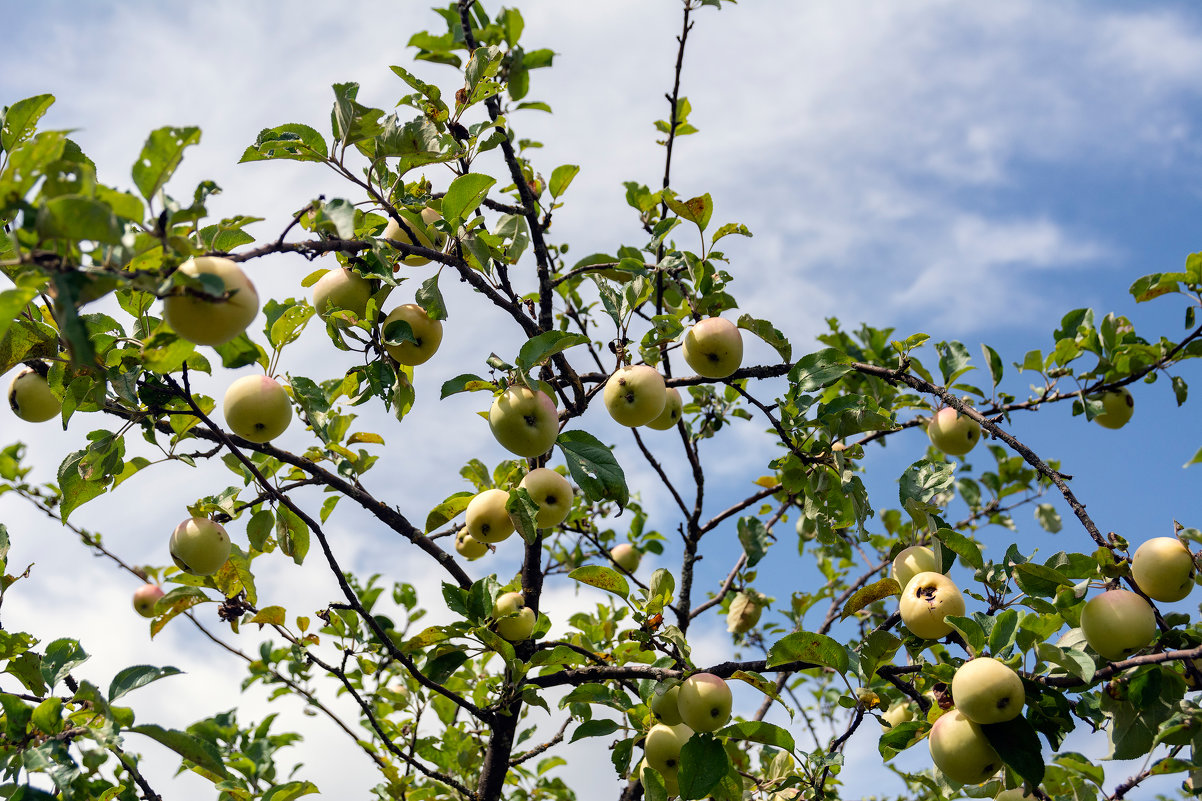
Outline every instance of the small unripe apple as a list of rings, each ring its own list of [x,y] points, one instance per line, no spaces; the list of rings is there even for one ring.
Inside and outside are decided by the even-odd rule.
[[[926,639],[937,639],[945,636],[954,630],[945,620],[948,615],[963,616],[966,607],[963,596],[952,580],[942,573],[930,571],[917,574],[907,584],[900,601],[900,611],[903,622],[914,635]]]
[[[1152,599],[1164,602],[1175,602],[1184,599],[1193,589],[1195,568],[1193,555],[1187,546],[1175,537],[1156,537],[1142,543],[1134,554],[1131,566],[1133,578],[1141,590]]]
[[[558,415],[553,401],[545,392],[532,390],[522,385],[511,385],[495,399],[489,413],[490,428],[498,443],[515,455],[531,458],[544,454],[554,445],[559,433]]]
[[[404,304],[391,311],[382,325],[382,331],[387,329],[389,324],[399,320],[407,323],[412,332],[415,342],[406,341],[396,344],[385,344],[385,349],[392,358],[402,365],[415,366],[423,364],[431,358],[438,350],[443,336],[443,327],[441,321],[431,319],[423,308],[416,304]]]
[[[910,580],[916,575],[923,572],[942,572],[940,563],[933,550],[928,547],[916,545],[905,548],[894,559],[891,566],[891,574],[904,591]]]
[[[659,721],[670,726],[675,726],[682,723],[678,703],[680,685],[676,684],[662,693],[656,692],[652,697],[650,706],[652,712]]]
[[[656,419],[664,409],[667,399],[666,387],[663,378],[656,369],[647,365],[628,365],[620,368],[608,379],[604,391],[604,403],[612,418],[620,424],[631,427],[644,425]]]
[[[506,509],[509,493],[500,489],[488,489],[476,495],[469,503],[466,509],[465,522],[467,533],[479,543],[495,544],[507,539],[515,530],[514,525]]]
[[[715,731],[725,725],[730,719],[733,701],[730,689],[722,678],[708,673],[697,673],[687,678],[680,686],[677,703],[683,723],[695,731],[708,732]]]
[[[496,620],[496,630],[501,637],[511,642],[519,642],[529,639],[534,629],[537,617],[533,610],[524,605],[524,596],[519,592],[509,592],[498,597],[494,605],[493,616]]]
[[[692,326],[684,336],[682,352],[686,363],[699,375],[707,378],[720,379],[728,377],[740,367],[743,356],[743,345],[740,331],[735,324],[723,318],[714,317],[700,321]]]
[[[982,436],[979,423],[967,416],[961,415],[952,407],[944,407],[934,415],[927,428],[927,432],[931,442],[938,449],[951,456],[963,456],[973,449]]]
[[[951,689],[955,706],[971,721],[983,725],[1003,722],[1013,719],[1021,713],[1025,700],[1025,691],[1021,679],[1016,672],[1002,662],[989,657],[977,657],[962,664],[954,674]]]
[[[312,304],[317,313],[324,320],[337,310],[351,311],[357,319],[365,318],[367,304],[373,293],[371,284],[367,279],[345,267],[339,267],[324,274],[312,287]]]
[[[1096,652],[1109,661],[1119,661],[1146,647],[1155,636],[1157,628],[1153,609],[1143,598],[1133,592],[1120,589],[1114,589],[1099,594],[1086,603],[1081,613],[1080,624],[1087,642]]]
[[[675,427],[682,415],[683,402],[679,391],[674,387],[666,387],[666,400],[664,408],[660,415],[645,425],[649,428],[657,430],[667,430]]]
[[[891,705],[885,712],[881,713],[882,725],[889,727],[896,727],[902,723],[914,720],[916,716],[914,709],[914,705],[905,701],[898,701]]]
[[[226,258],[202,256],[187,260],[179,268],[180,272],[194,277],[202,274],[215,275],[223,282],[226,292],[231,293],[229,299],[211,299],[190,294],[172,295],[163,299],[163,316],[168,325],[182,338],[199,345],[219,345],[234,339],[246,329],[258,313],[259,299],[253,284],[236,262]]]
[[[620,543],[612,548],[610,552],[611,558],[620,566],[629,573],[633,574],[637,569],[641,561],[642,554],[632,545],[628,543]]]
[[[935,764],[949,780],[960,784],[979,785],[991,778],[1003,767],[1003,762],[988,740],[978,724],[972,722],[957,709],[952,709],[936,720],[929,734],[929,751]]]
[[[133,595],[133,607],[140,616],[147,618],[155,618],[155,606],[158,600],[164,596],[164,592],[159,585],[147,583],[135,591]]]
[[[568,516],[571,510],[574,495],[570,482],[556,471],[546,468],[537,468],[527,473],[518,486],[527,490],[539,508],[535,521],[537,528],[552,528],[562,523]]]
[[[441,248],[446,236],[430,226],[440,218],[440,213],[427,206],[419,214],[400,208],[399,213],[412,233],[416,236],[416,242],[406,234],[394,220],[390,218],[382,234],[383,238],[437,250]],[[408,266],[419,266],[427,264],[430,260],[423,256],[412,254],[402,258],[401,261]]]
[[[228,560],[231,550],[231,541],[225,529],[219,524],[207,518],[192,517],[185,520],[176,527],[170,538],[169,549],[173,561],[179,569],[192,575],[207,576],[216,573]]]
[[[252,375],[239,378],[228,387],[223,400],[223,411],[226,422],[231,431],[240,437],[252,442],[263,443],[280,436],[288,427],[292,418],[292,410],[289,396],[284,387],[272,378],[265,375]]]
[[[469,534],[466,528],[458,530],[456,536],[455,547],[457,552],[469,560],[474,560],[483,556],[489,552],[489,548],[487,544],[477,540]]]
[[[51,391],[45,377],[34,368],[26,367],[15,376],[10,385],[8,396],[10,407],[16,416],[28,422],[45,422],[59,415],[61,408],[61,402]]]
[[[686,724],[669,725],[658,724],[650,728],[644,743],[645,758],[648,764],[666,778],[670,777],[676,781],[679,767],[679,758],[681,750],[694,733]]]
[[[728,633],[742,634],[751,630],[758,622],[762,614],[763,607],[756,599],[744,592],[738,592],[733,599],[728,610],[727,621],[727,629]]]
[[[1120,429],[1133,417],[1134,399],[1127,387],[1120,387],[1116,389],[1105,391],[1100,398],[1103,405],[1103,411],[1093,417],[1093,421],[1108,429]]]

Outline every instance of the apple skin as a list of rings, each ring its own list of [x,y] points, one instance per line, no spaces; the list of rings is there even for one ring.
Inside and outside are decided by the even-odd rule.
[[[319,316],[324,320],[335,310],[344,310],[352,312],[358,320],[366,316],[366,306],[373,293],[372,285],[367,279],[345,267],[340,267],[329,271],[318,280],[312,287],[311,303]]]
[[[678,701],[680,685],[676,684],[662,693],[655,693],[652,697],[650,705],[652,712],[660,722],[669,726],[676,726],[681,724],[682,720],[680,715]]]
[[[666,795],[670,798],[679,795],[679,787],[677,775],[670,776],[660,773],[662,779],[664,784]],[[644,771],[650,767],[645,758],[640,762],[638,769],[638,777],[639,781],[646,785],[646,780]]]
[[[881,718],[882,726],[889,728],[895,727],[904,722],[912,721],[916,718],[914,707],[911,703],[903,701],[898,701],[890,706],[885,712],[881,713]]]
[[[739,592],[732,601],[727,616],[727,632],[735,634],[743,634],[751,630],[758,623],[764,608],[745,592]]]
[[[1025,699],[1025,691],[1021,679],[1016,672],[1002,662],[989,657],[978,657],[962,664],[955,673],[951,685],[952,696],[957,709],[970,720],[981,725],[1005,722],[1021,714]]]
[[[553,401],[546,393],[518,385],[509,387],[495,399],[489,413],[490,429],[500,445],[515,455],[531,458],[544,454],[554,445],[559,432],[558,414]]]
[[[489,548],[487,544],[477,540],[469,534],[465,528],[458,531],[456,535],[455,548],[458,553],[469,560],[474,560],[482,557],[489,552]]]
[[[891,575],[896,580],[903,590],[914,576],[923,572],[941,572],[941,565],[933,550],[928,547],[916,545],[903,549],[894,559],[891,566]]]
[[[1094,416],[1093,421],[1105,428],[1112,429],[1123,428],[1133,415],[1134,400],[1129,390],[1124,386],[1117,389],[1109,390],[1103,393],[1100,398],[1104,411]]]
[[[441,321],[431,319],[423,308],[416,304],[404,304],[391,311],[382,325],[382,329],[394,321],[401,320],[409,324],[416,342],[405,342],[395,345],[385,345],[385,349],[392,358],[402,365],[415,366],[424,364],[438,351],[443,335],[443,327]]]
[[[627,572],[633,574],[638,568],[642,556],[641,552],[628,543],[620,543],[612,548],[610,552],[610,558]]]
[[[10,385],[8,395],[10,407],[16,416],[28,422],[45,422],[59,415],[61,410],[61,403],[50,390],[47,380],[36,370],[27,366],[15,376]]]
[[[963,456],[970,452],[981,438],[980,425],[971,418],[960,414],[952,407],[945,407],[935,413],[927,428],[927,433],[933,445],[946,454],[952,456]]]
[[[1156,537],[1148,540],[1141,544],[1134,554],[1131,566],[1133,578],[1141,590],[1152,599],[1163,602],[1177,602],[1187,597],[1193,588],[1195,567],[1193,556],[1188,547],[1175,537]]]
[[[740,331],[734,323],[719,317],[711,317],[694,324],[684,336],[682,350],[685,361],[700,376],[713,379],[721,379],[729,377],[740,367],[743,356],[743,345]]]
[[[200,345],[220,345],[232,340],[244,331],[254,319],[259,310],[259,298],[252,282],[235,262],[227,258],[202,256],[187,260],[178,269],[191,277],[206,274],[215,275],[222,280],[227,292],[232,293],[228,300],[212,300],[191,295],[173,295],[163,299],[163,316],[168,325],[182,338]]]
[[[539,507],[535,522],[539,529],[553,528],[566,520],[571,510],[574,495],[570,482],[556,471],[546,468],[537,468],[527,473],[518,486],[527,490]]]
[[[730,719],[733,700],[730,688],[722,678],[708,673],[697,673],[689,677],[681,684],[678,696],[678,707],[683,723],[694,731],[707,732],[715,731],[725,725]]]
[[[524,595],[519,592],[509,592],[498,597],[494,605],[493,616],[496,620],[496,630],[501,637],[511,642],[519,642],[529,639],[534,629],[537,617],[533,610],[524,605]]]
[[[1147,646],[1154,639],[1157,629],[1154,611],[1148,603],[1136,593],[1120,589],[1114,589],[1099,594],[1085,604],[1080,617],[1081,628],[1090,647],[1108,661],[1120,661]]]
[[[1026,799],[1037,797],[1026,792],[1024,788],[1020,787],[1002,791],[995,797],[995,801],[1023,801]]]
[[[1001,758],[989,743],[980,726],[970,720],[958,709],[952,709],[935,721],[929,735],[929,751],[935,764],[950,781],[971,786],[982,784],[996,774],[1004,766]]]
[[[674,387],[666,387],[666,399],[663,411],[653,420],[647,423],[646,427],[656,430],[667,430],[675,427],[682,415],[683,402],[679,391]]]
[[[386,239],[391,239],[408,244],[412,244],[436,250],[441,248],[445,238],[441,233],[431,228],[431,224],[442,218],[435,209],[426,206],[419,214],[403,209],[397,210],[417,239],[416,243],[404,232],[396,222],[390,218],[381,236]],[[421,266],[429,263],[430,259],[417,255],[410,255],[402,258],[401,262],[409,266]]]
[[[952,627],[944,621],[947,615],[962,616],[965,611],[965,603],[962,595],[952,580],[942,573],[929,571],[915,575],[906,586],[900,601],[900,612],[904,623],[913,635],[926,639],[940,639],[953,631]]]
[[[466,509],[465,525],[467,533],[479,543],[495,544],[507,539],[515,530],[513,522],[505,508],[510,494],[504,490],[498,489],[488,489],[476,495],[469,503]]]
[[[147,618],[152,618],[156,617],[154,609],[157,602],[165,593],[159,585],[147,583],[135,591],[133,595],[133,607],[140,616]]]
[[[227,424],[231,431],[240,437],[252,442],[263,443],[280,436],[289,426],[293,413],[288,393],[281,384],[266,375],[252,375],[239,378],[228,387],[223,400],[223,413]]]
[[[609,377],[604,390],[604,403],[611,416],[616,422],[629,427],[641,426],[654,421],[664,409],[667,399],[666,387],[663,378],[656,369],[647,365],[628,365],[620,368]]]
[[[169,544],[169,551],[176,566],[184,572],[197,576],[207,576],[216,573],[228,560],[231,549],[231,541],[225,529],[219,524],[209,519],[192,517],[182,521],[172,533]]]
[[[659,772],[666,780],[670,777],[673,781],[677,780],[680,751],[693,735],[693,730],[685,724],[668,725],[662,723],[651,727],[645,739],[644,750],[647,764]]]

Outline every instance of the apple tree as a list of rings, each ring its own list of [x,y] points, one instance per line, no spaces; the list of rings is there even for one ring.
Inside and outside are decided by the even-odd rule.
[[[246,230],[258,217],[211,218],[212,182],[172,195],[166,187],[200,129],[167,127],[151,132],[129,178],[103,176],[66,131],[38,128],[53,96],[17,99],[0,116],[0,266],[12,285],[0,293],[0,353],[15,414],[78,435],[49,485],[30,481],[29,448],[14,442],[0,452],[2,491],[31,502],[133,580],[134,603],[154,634],[185,622],[250,643],[240,654],[245,691],[295,698],[349,736],[378,773],[374,798],[575,798],[569,765],[589,748],[607,755],[628,799],[838,799],[848,742],[871,741],[885,773],[902,752],[930,753],[918,769],[894,769],[907,797],[1114,798],[1130,795],[1153,775],[1175,774],[1191,792],[1202,717],[1191,691],[1201,686],[1202,630],[1179,605],[1195,587],[1197,530],[1178,524],[1176,535],[1131,543],[1092,518],[1060,463],[1014,437],[1011,417],[1068,405],[1081,425],[1124,426],[1145,386],[1164,378],[1184,404],[1187,360],[1202,355],[1202,254],[1186,255],[1182,269],[1138,277],[1130,296],[1185,316],[1187,336],[1138,331],[1123,314],[1068,310],[1043,349],[1008,355],[982,344],[979,370],[965,343],[834,321],[816,344],[790,342],[788,321],[760,319],[737,300],[743,268],[721,248],[753,231],[715,215],[710,194],[676,191],[671,170],[678,138],[695,133],[680,78],[691,27],[735,10],[719,0],[684,0],[661,136],[664,176],[623,183],[640,236],[580,259],[552,226],[581,167],[540,163],[537,144],[520,137],[523,118],[552,111],[530,93],[554,51],[526,38],[520,10],[461,0],[432,13],[433,27],[409,40],[415,63],[390,68],[403,87],[395,112],[365,105],[355,83],[336,84],[328,126],[314,108],[259,134],[241,160],[336,174],[344,195],[296,199],[297,212],[263,240]],[[228,799],[292,799],[319,789],[281,761],[292,734],[197,706],[186,730],[137,717],[120,699],[178,670],[135,663],[103,685],[77,678],[88,636],[45,643],[9,624],[0,634],[4,798],[166,799],[139,767],[169,752]],[[166,462],[223,464],[228,485],[178,487],[179,527],[164,533],[161,563],[134,566],[106,539],[74,522],[75,510]],[[408,509],[393,502],[380,448],[428,425],[476,426],[492,459],[463,463],[464,489]],[[484,308],[503,317],[508,332],[474,331],[489,351],[441,385],[440,398],[469,394],[486,420],[447,420],[438,403],[415,403],[424,363],[438,359],[445,326],[469,330]],[[371,517],[379,533],[408,543],[406,571],[357,577],[327,527],[350,506]],[[340,593],[288,610],[255,584],[262,566],[316,561],[328,569]],[[777,455],[732,490],[708,480],[738,428],[771,438]],[[886,443],[914,451],[894,498],[870,493],[865,458]],[[1118,784],[1064,742],[1071,732],[1100,732],[1116,759],[1149,758]],[[1066,526],[1065,548],[1050,555],[1004,544],[1022,508],[1050,532]],[[690,637],[704,615],[726,617],[727,659],[701,662]],[[756,583],[764,559],[792,563],[822,580],[782,591]],[[550,587],[593,587],[592,599],[553,624],[542,601]],[[297,298],[260,295],[261,264],[286,265]],[[723,581],[702,582],[698,561],[740,544]],[[204,395],[193,381],[248,367],[220,399]],[[318,329],[328,360],[292,357],[304,329]],[[419,595],[406,572],[438,573],[441,592]],[[0,528],[1,561],[29,534]],[[488,568],[503,549],[521,557],[514,574]],[[3,573],[0,593],[21,592],[25,573]],[[274,441],[300,428],[308,445],[288,451]],[[753,338],[775,357],[754,363],[743,352]],[[334,711],[322,694],[353,701],[353,717]],[[666,512],[643,505],[652,489],[670,500]],[[639,570],[644,555],[670,567]]]

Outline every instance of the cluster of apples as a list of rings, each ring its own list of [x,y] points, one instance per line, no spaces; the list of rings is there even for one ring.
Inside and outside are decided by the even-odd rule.
[[[536,613],[524,603],[524,595],[519,592],[509,592],[501,595],[495,600],[492,617],[495,621],[495,629],[500,636],[510,642],[519,642],[529,639],[532,635],[537,619]]]
[[[658,688],[651,702],[651,711],[659,722],[651,727],[644,741],[644,759],[639,768],[640,780],[645,767],[652,768],[662,775],[668,796],[679,795],[678,780],[680,752],[695,732],[713,732],[725,726],[730,719],[733,702],[731,690],[721,677],[708,673],[697,673],[666,689]]]
[[[963,784],[979,785],[997,774],[1003,762],[980,727],[1012,720],[1021,713],[1025,700],[1025,691],[1021,679],[1015,671],[1005,664],[991,657],[977,657],[963,663],[954,674],[951,686],[954,707],[935,721],[929,735],[929,749],[933,761],[948,779]]]
[[[503,489],[487,489],[474,496],[466,508],[464,527],[457,531],[455,549],[468,560],[480,558],[489,551],[489,546],[504,541],[515,531],[515,524],[506,508],[510,493]],[[570,512],[574,496],[571,484],[556,471],[546,468],[536,468],[525,474],[518,486],[525,489],[538,506],[534,524],[539,528],[553,528],[563,522]]]
[[[954,629],[946,621],[946,617],[963,615],[966,608],[963,596],[954,582],[942,572],[942,567],[933,550],[925,546],[915,546],[907,547],[895,557],[891,569],[893,577],[903,588],[898,609],[906,627],[914,634],[925,639],[939,639],[951,633]]]

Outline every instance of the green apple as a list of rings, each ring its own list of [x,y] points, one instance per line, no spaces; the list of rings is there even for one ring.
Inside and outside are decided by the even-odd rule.
[[[670,778],[675,781],[679,767],[679,756],[683,747],[693,735],[693,731],[685,724],[671,725],[657,724],[649,730],[644,742],[644,751],[647,764],[661,774],[666,780]]]
[[[898,701],[893,704],[885,711],[881,713],[881,720],[883,725],[889,728],[895,727],[904,722],[915,720],[916,716],[913,704],[906,701]]]
[[[1133,592],[1120,589],[1114,589],[1099,594],[1086,603],[1080,615],[1080,625],[1087,642],[1096,652],[1109,661],[1119,661],[1146,647],[1155,637],[1157,626],[1153,609],[1143,598]]]
[[[695,731],[706,732],[715,731],[725,725],[730,719],[733,701],[731,691],[724,679],[709,673],[698,673],[690,676],[681,684],[677,701],[679,711],[684,724]]]
[[[529,639],[534,629],[537,617],[533,610],[524,605],[524,596],[519,592],[509,592],[498,597],[494,605],[493,616],[496,621],[496,630],[501,637],[511,642],[519,642]]]
[[[754,597],[745,592],[738,592],[732,600],[727,615],[727,632],[737,634],[742,634],[751,630],[758,622],[762,614],[763,607],[759,601],[760,596]]]
[[[133,596],[133,607],[140,616],[147,618],[155,618],[155,606],[158,600],[164,596],[164,592],[159,585],[147,583],[136,590]]]
[[[900,611],[903,622],[914,635],[926,639],[938,639],[952,632],[952,627],[944,621],[948,615],[962,616],[966,608],[962,594],[952,580],[942,573],[929,571],[917,574],[908,582],[900,600]]]
[[[894,559],[891,566],[891,575],[896,580],[903,590],[914,576],[923,572],[942,572],[940,563],[933,550],[928,547],[916,545],[903,549]]]
[[[174,562],[179,569],[192,575],[207,576],[216,573],[228,560],[231,549],[231,541],[225,529],[219,524],[209,519],[193,517],[182,521],[172,533],[169,544],[169,551]]]
[[[406,244],[412,244],[436,250],[441,248],[445,240],[445,235],[430,226],[441,218],[440,214],[428,206],[418,213],[403,209],[397,210],[416,237],[416,243],[402,230],[395,220],[390,218],[382,234],[383,239],[391,239]],[[422,256],[414,254],[403,257],[400,261],[409,266],[419,266],[427,264],[430,260]]]
[[[1037,796],[1026,792],[1024,788],[1020,787],[1002,791],[995,797],[995,801],[1025,801],[1025,799],[1033,799]]]
[[[495,544],[507,539],[516,529],[506,509],[509,494],[503,489],[488,489],[476,495],[467,505],[465,522],[467,533],[479,543]]]
[[[640,563],[642,554],[632,545],[628,543],[620,543],[612,548],[610,552],[610,558],[625,571],[632,574],[637,570]]]
[[[946,454],[953,456],[964,456],[973,449],[981,437],[981,429],[979,423],[967,416],[961,415],[952,407],[944,407],[935,413],[927,428],[927,433],[933,445]]]
[[[682,415],[683,402],[679,391],[674,387],[666,387],[666,400],[664,408],[660,415],[645,426],[657,430],[667,430],[675,427]]]
[[[1133,414],[1134,400],[1129,390],[1125,386],[1104,392],[1099,398],[1103,405],[1103,411],[1093,417],[1093,421],[1108,429],[1118,429],[1123,427],[1131,418]]]
[[[45,422],[59,415],[61,408],[61,402],[51,391],[45,377],[39,371],[27,366],[15,376],[10,385],[8,396],[10,407],[19,418],[28,422]]]
[[[740,367],[743,356],[743,345],[740,331],[735,324],[723,318],[713,317],[697,322],[685,333],[682,350],[685,361],[699,375],[707,378],[720,379],[730,376]]]
[[[228,299],[214,299],[187,294],[172,295],[163,299],[163,316],[168,325],[182,338],[200,345],[218,345],[226,343],[245,331],[258,313],[259,298],[253,284],[235,261],[226,258],[201,256],[185,261],[178,270],[188,276],[215,275],[223,282],[226,292],[230,294]]]
[[[562,523],[568,516],[571,510],[574,495],[570,482],[556,471],[546,468],[536,468],[525,475],[518,486],[527,490],[539,507],[535,522],[538,528],[552,528]]]
[[[1187,597],[1193,588],[1195,567],[1193,554],[1177,537],[1157,537],[1146,541],[1138,547],[1133,557],[1131,566],[1133,578],[1141,590],[1152,599],[1164,602],[1177,602]]]
[[[554,445],[559,431],[558,415],[553,401],[545,392],[532,390],[522,385],[511,385],[495,399],[489,413],[490,428],[497,441],[507,450],[519,456],[531,458],[544,454]]]
[[[479,541],[469,534],[466,528],[458,530],[456,535],[455,548],[458,553],[469,560],[474,560],[483,556],[489,552],[489,546],[485,543]]]
[[[670,798],[679,795],[679,788],[678,779],[676,773],[670,776],[660,773],[665,789],[666,795]],[[638,774],[639,781],[645,786],[647,781],[644,771],[650,768],[645,758],[639,763]]]
[[[644,425],[656,419],[664,409],[667,399],[666,387],[663,378],[656,369],[647,365],[627,365],[620,368],[611,375],[604,388],[604,403],[612,418],[620,424],[631,427]]]
[[[344,310],[352,312],[357,319],[365,318],[367,304],[373,293],[372,285],[366,278],[345,267],[339,267],[324,274],[312,287],[312,305],[321,318],[325,319],[335,310]]]
[[[443,335],[443,327],[440,321],[431,319],[423,308],[416,304],[404,304],[391,311],[382,325],[382,331],[387,329],[389,324],[399,320],[407,322],[412,332],[415,342],[406,341],[396,344],[385,344],[385,349],[392,358],[402,365],[414,366],[424,364],[438,351]]]
[[[955,673],[951,685],[952,696],[956,707],[970,720],[981,725],[1005,722],[1021,714],[1025,699],[1025,691],[1021,679],[1016,672],[1002,662],[989,657],[977,657],[962,664]]]
[[[678,700],[680,684],[674,684],[669,688],[661,692],[659,686],[652,697],[650,705],[652,712],[659,721],[670,726],[675,726],[682,723],[678,705]]]
[[[239,378],[228,387],[223,400],[223,411],[226,422],[231,431],[240,437],[251,442],[262,443],[280,436],[288,427],[292,418],[292,409],[289,396],[284,387],[272,378],[265,375],[252,375]]]
[[[980,726],[969,719],[958,709],[953,709],[935,720],[929,736],[929,749],[933,762],[949,780],[960,784],[979,785],[991,778],[1003,767],[1003,762],[986,737]]]

